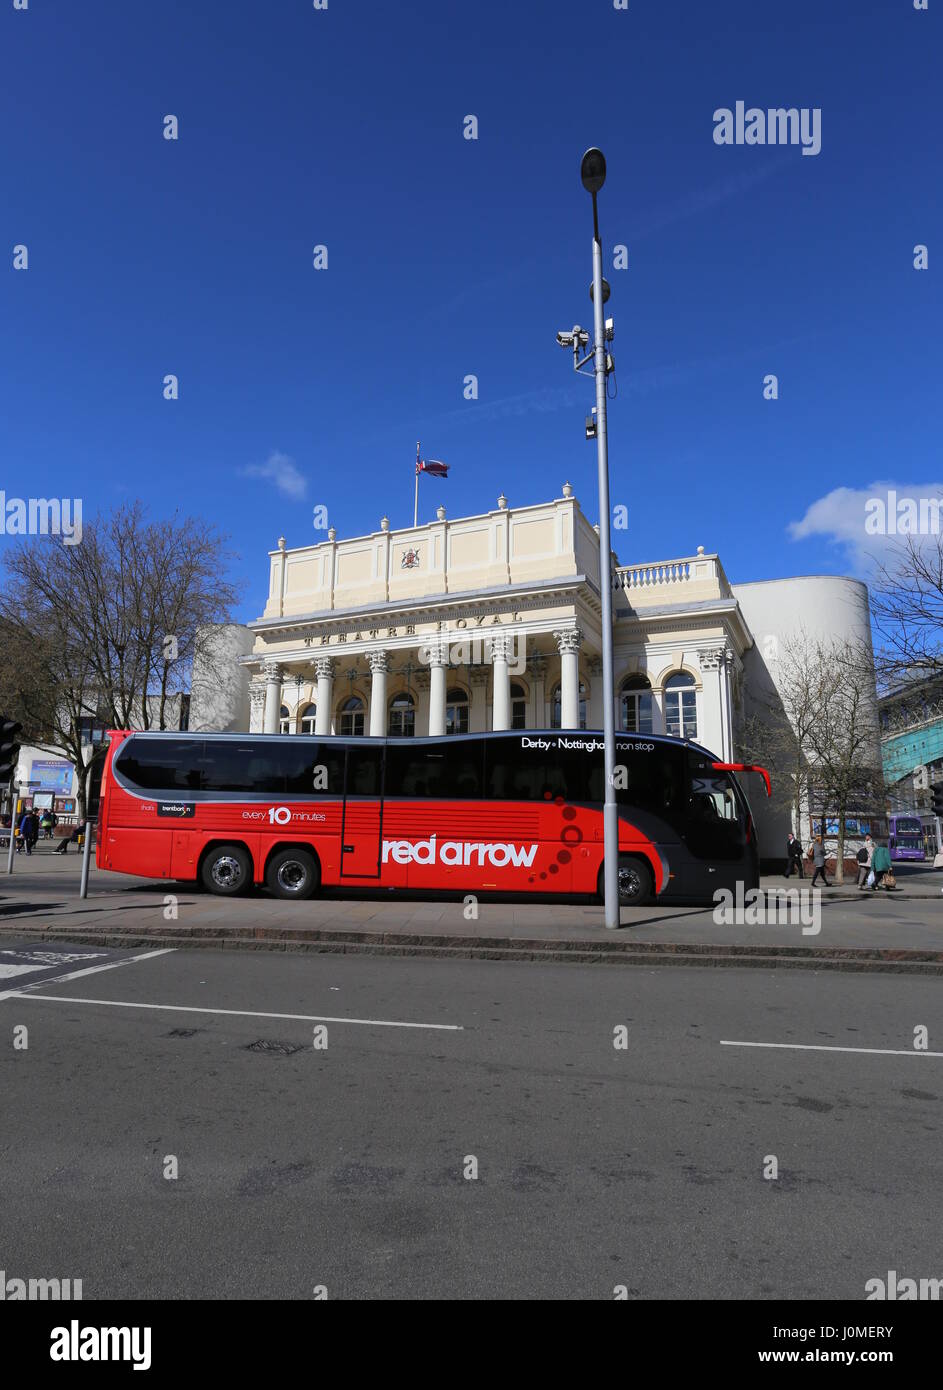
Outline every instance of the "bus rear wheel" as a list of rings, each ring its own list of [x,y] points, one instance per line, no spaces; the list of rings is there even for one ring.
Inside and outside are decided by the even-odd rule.
[[[205,887],[214,894],[224,896],[234,896],[246,891],[252,881],[252,861],[246,849],[242,845],[227,844],[213,847],[206,855],[201,866],[201,878]]]
[[[301,900],[309,898],[319,886],[319,869],[316,861],[309,851],[299,848],[284,848],[272,856],[266,868],[266,884],[270,892],[279,898]]]
[[[620,854],[618,862],[619,907],[631,907],[649,904],[654,901],[654,884],[652,872],[648,864],[641,858]],[[604,865],[599,872],[599,897],[604,900]]]

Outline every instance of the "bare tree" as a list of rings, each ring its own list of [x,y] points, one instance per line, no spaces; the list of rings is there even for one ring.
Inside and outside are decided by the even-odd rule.
[[[871,589],[871,603],[878,643],[875,653],[875,663],[882,688],[917,678],[943,675],[943,534],[932,537],[907,535],[905,539],[890,548],[887,559],[878,565],[876,580]]]
[[[7,579],[0,592],[0,620],[10,656],[0,676],[0,706],[24,724],[24,735],[40,747],[68,755],[79,777],[80,814],[84,814],[86,786],[95,755],[82,738],[82,721],[91,716],[115,728],[165,728],[169,700],[187,689],[195,653],[213,624],[228,622],[239,590],[225,575],[231,557],[224,537],[202,520],[175,514],[168,522],[149,522],[141,503],[134,503],[85,525],[81,544],[65,546],[54,536],[31,538],[4,555]]]

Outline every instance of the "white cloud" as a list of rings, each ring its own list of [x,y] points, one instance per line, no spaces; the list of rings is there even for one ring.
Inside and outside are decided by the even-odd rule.
[[[246,466],[239,470],[242,476],[266,479],[272,481],[281,494],[296,500],[304,499],[307,489],[307,481],[297,468],[293,458],[275,449],[263,464]]]
[[[857,571],[866,572],[872,568],[874,561],[886,558],[889,550],[900,546],[907,536],[906,514],[910,511],[924,518],[924,532],[935,545],[935,532],[926,529],[927,520],[933,525],[933,508],[928,505],[934,500],[943,501],[943,483],[909,484],[884,480],[873,482],[860,489],[837,488],[812,503],[801,519],[790,523],[787,528],[790,537],[797,542],[818,536],[841,548]]]

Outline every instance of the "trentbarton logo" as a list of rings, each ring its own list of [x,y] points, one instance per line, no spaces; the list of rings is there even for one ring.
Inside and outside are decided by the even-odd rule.
[[[402,865],[413,863],[424,865],[439,863],[455,866],[483,865],[487,863],[495,867],[504,867],[510,864],[516,867],[531,867],[538,845],[520,846],[505,842],[438,842],[436,835],[426,840],[415,842],[404,840],[383,840],[382,860],[384,864],[390,861]]]

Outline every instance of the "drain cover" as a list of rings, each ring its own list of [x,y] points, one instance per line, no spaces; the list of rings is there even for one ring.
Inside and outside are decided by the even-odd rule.
[[[260,1039],[246,1046],[244,1050],[260,1053],[287,1056],[303,1050],[303,1046],[275,1040]]]

